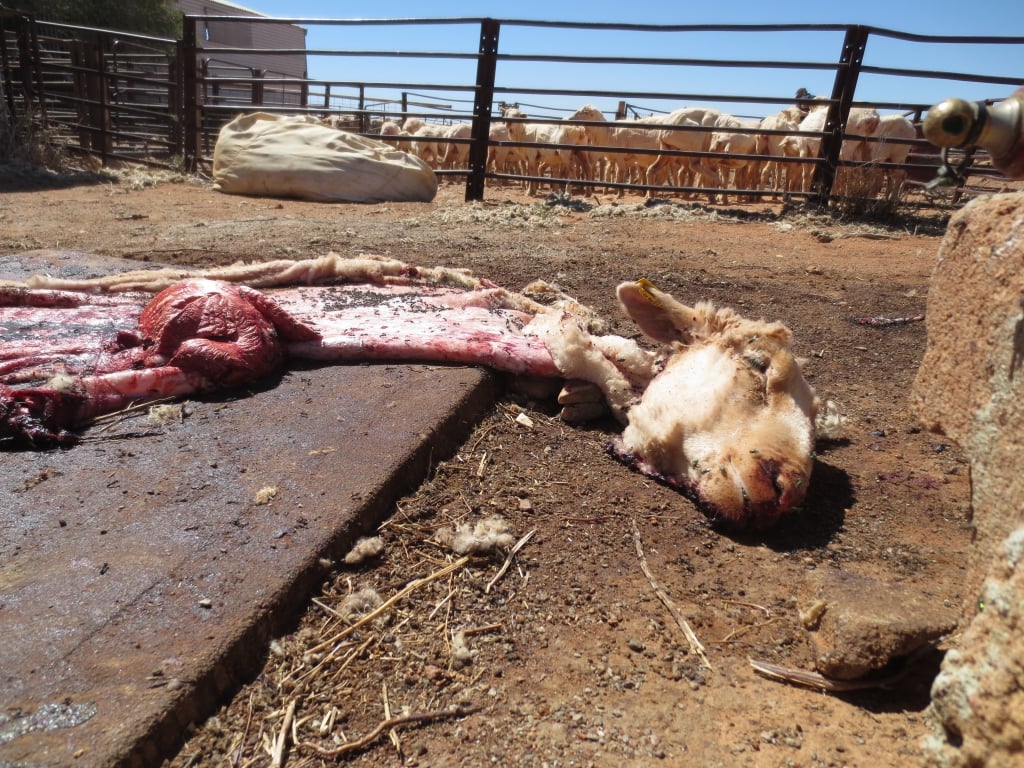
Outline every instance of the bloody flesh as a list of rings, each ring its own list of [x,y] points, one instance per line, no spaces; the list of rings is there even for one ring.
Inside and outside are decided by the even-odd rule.
[[[17,438],[39,446],[74,443],[73,429],[94,417],[136,403],[235,386],[271,374],[292,357],[326,361],[399,360],[477,364],[508,372],[557,377],[558,372],[543,342],[522,332],[533,316],[526,312],[499,306],[502,292],[487,288],[471,290],[419,285],[355,285],[302,287],[260,293],[250,288],[201,279],[177,284],[157,295],[130,293],[112,295],[16,288],[0,290],[0,437]]]

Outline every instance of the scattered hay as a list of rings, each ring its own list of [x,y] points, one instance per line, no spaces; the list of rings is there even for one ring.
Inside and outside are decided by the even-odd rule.
[[[564,226],[563,220],[559,218],[558,211],[542,203],[530,204],[516,204],[512,203],[495,206],[479,203],[470,203],[439,209],[431,215],[432,219],[443,224],[482,224],[486,226],[502,225],[517,228],[556,227]]]
[[[320,595],[312,600],[320,610],[295,633],[271,641],[267,661],[259,680],[246,688],[223,714],[203,725],[204,739],[193,743],[211,745],[233,765],[302,765],[318,759],[336,760],[342,756],[391,743],[402,756],[405,737],[399,742],[395,729],[470,716],[489,700],[494,663],[507,639],[505,620],[480,622],[480,617],[501,610],[508,598],[506,589],[484,590],[484,581],[497,582],[498,566],[478,559],[471,568],[469,556],[439,555],[434,533],[436,510],[413,512],[419,504],[415,496],[388,521],[379,535],[362,539],[352,548],[361,557],[372,553],[376,559],[363,584],[354,585],[343,568],[325,580]],[[449,525],[452,543],[474,554],[511,550],[503,571],[518,550],[503,518],[494,514],[473,524]],[[199,759],[186,748],[171,765],[217,763],[210,753]],[[216,725],[234,721],[235,728]],[[514,568],[504,579],[513,580]],[[519,579],[527,578],[520,567]]]
[[[0,163],[8,163],[13,167],[48,169],[52,171],[59,170],[68,166],[68,157],[58,138],[46,128],[40,116],[36,114],[21,115],[12,120],[4,108],[7,104],[0,104]]]
[[[172,170],[161,170],[144,167],[126,167],[117,169],[107,169],[106,174],[127,191],[134,191],[153,187],[167,183],[199,183],[199,179]]]
[[[631,521],[635,548],[641,568],[655,594],[667,609],[674,619],[686,638],[691,651],[709,671],[713,668],[707,656],[705,648],[696,635],[688,622],[671,598],[659,584],[653,575],[647,562],[640,537],[639,531],[635,518]]]
[[[612,202],[592,205],[576,198],[550,197],[531,204],[506,202],[498,204],[482,202],[453,204],[435,211],[430,219],[441,224],[481,224],[488,227],[541,228],[565,227],[571,224],[570,216],[587,216],[595,219],[624,218],[652,219],[684,223],[702,221],[737,223],[762,222],[783,231],[805,229],[822,242],[851,237],[878,239],[894,239],[909,234],[943,234],[950,212],[940,211],[918,215],[902,198],[871,201],[871,205],[855,206],[841,199],[833,208],[824,210],[806,205],[786,204],[781,211],[713,206],[699,202],[654,198],[637,203]]]
[[[611,218],[628,217],[680,221],[684,222],[707,218],[710,210],[698,206],[670,203],[662,201],[656,201],[649,203],[623,204],[605,204],[595,207],[589,214],[595,218]]]

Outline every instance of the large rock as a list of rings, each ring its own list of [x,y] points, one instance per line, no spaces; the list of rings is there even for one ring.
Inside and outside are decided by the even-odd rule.
[[[893,661],[906,656],[952,631],[956,626],[956,615],[932,595],[912,589],[899,582],[882,581],[829,568],[816,570],[810,575],[803,591],[800,611],[815,658],[816,669],[825,677],[842,680],[863,678],[886,668]]]
[[[970,558],[966,595],[977,594],[992,561],[1008,534],[1022,524],[1024,508],[1024,192],[981,198],[970,203],[952,218],[941,247],[929,290],[927,313],[928,345],[913,388],[915,413],[927,429],[946,435],[963,447],[971,465],[973,521],[976,535]]]
[[[932,707],[940,726],[926,744],[929,764],[941,766],[1024,766],[1024,654],[1021,647],[1024,634],[1024,530],[1022,526],[1007,539],[982,590],[980,604],[984,607],[967,628],[956,648],[948,652],[932,689]]]
[[[1024,765],[1024,638],[1022,634],[1024,515],[1024,193],[984,197],[969,204],[952,219],[940,249],[929,293],[927,316],[928,344],[913,390],[915,411],[927,429],[947,435],[963,447],[971,465],[973,523],[975,534],[969,559],[963,622],[966,629],[947,656],[932,691],[938,732],[927,744],[926,763],[945,766],[989,766]]]

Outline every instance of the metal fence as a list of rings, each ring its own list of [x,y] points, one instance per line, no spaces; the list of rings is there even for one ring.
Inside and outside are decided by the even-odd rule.
[[[879,139],[847,130],[850,109],[872,108],[908,116],[919,129],[921,116],[937,98],[871,99],[880,82],[904,84],[909,97],[920,92],[922,83],[942,85],[941,97],[959,95],[964,84],[985,87],[992,102],[1024,82],[1019,72],[988,74],[930,68],[929,60],[971,66],[976,58],[954,53],[978,46],[1012,47],[1024,63],[1024,37],[922,36],[857,25],[655,25],[509,20],[485,18],[352,20],[215,16],[185,16],[181,41],[40,22],[20,14],[0,11],[2,97],[9,118],[37,116],[60,141],[101,158],[209,169],[218,130],[241,111],[314,114],[368,135],[377,135],[384,120],[400,122],[412,118],[438,124],[468,123],[468,138],[388,136],[402,147],[461,144],[468,148],[461,166],[437,168],[439,176],[464,183],[466,200],[482,200],[488,185],[516,182],[556,183],[541,166],[488,167],[488,154],[500,148],[536,149],[536,143],[493,136],[492,125],[505,121],[499,108],[513,104],[527,113],[531,124],[577,125],[585,129],[638,126],[635,116],[651,119],[688,104],[706,105],[753,119],[793,104],[795,87],[808,79],[824,86],[816,100],[828,108],[821,132],[742,128],[758,136],[797,135],[821,139],[815,156],[781,158],[791,176],[802,167],[813,167],[811,184],[788,193],[823,205],[854,193],[835,184],[844,167],[863,165],[863,159],[843,160],[843,142],[861,141],[869,146]],[[291,23],[326,31],[347,46],[301,49],[203,48],[200,30],[211,24]],[[584,152],[609,164],[628,151],[634,163],[654,162],[658,157],[710,163],[739,158],[761,163],[780,158],[754,152],[737,155],[699,149],[629,148],[589,143]],[[288,56],[303,52],[324,71],[348,75],[314,79],[289,77],[232,63],[232,55]],[[574,172],[574,189],[626,190],[651,194],[712,192],[705,186],[647,184],[642,175],[621,181]],[[909,184],[918,186],[936,174],[939,153],[916,137],[903,164],[884,163],[875,170],[908,172]],[[679,57],[675,51],[704,50],[708,40],[730,40],[727,50],[775,48],[775,54],[756,58]],[[881,49],[897,45],[923,63],[919,70],[866,59],[869,41]],[[983,152],[973,156],[953,153],[952,161],[965,166],[968,186],[996,176]],[[759,199],[779,194],[779,182],[737,184],[739,176],[726,176],[721,188]],[[565,119],[581,102],[603,103],[601,123]],[[386,30],[402,45],[374,50],[356,47],[372,31]],[[677,90],[638,88],[656,73],[670,72]],[[778,72],[771,86],[745,92],[743,86],[765,71]],[[429,78],[375,79],[398,61],[404,73],[426,74]],[[666,129],[725,134],[738,128],[687,125]],[[651,55],[610,56],[627,39]],[[440,38],[454,46],[451,51],[424,50],[424,43]],[[823,46],[834,52],[816,60],[799,55]],[[581,146],[555,143],[554,148],[580,156]],[[558,47],[572,37],[572,49]]]

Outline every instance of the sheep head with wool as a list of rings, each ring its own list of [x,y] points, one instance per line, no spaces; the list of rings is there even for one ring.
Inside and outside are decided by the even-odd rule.
[[[558,327],[542,335],[563,374],[595,384],[625,428],[609,447],[613,454],[639,471],[689,495],[716,524],[734,529],[767,527],[803,503],[811,474],[818,402],[790,349],[791,333],[783,324],[749,320],[726,308],[717,309],[707,302],[688,307],[645,280],[621,284],[616,291],[623,309],[657,348],[648,352],[626,339],[591,336],[573,328],[573,319],[564,317]]]
[[[689,308],[645,281],[621,284],[617,292],[620,303],[646,336],[666,346],[668,356],[661,371],[650,382],[638,403],[629,408],[627,424],[613,451],[643,471],[690,492],[714,519],[733,527],[764,527],[803,503],[812,469],[817,400],[790,349],[791,332],[782,324],[747,320],[729,309],[717,309],[705,302]]]

